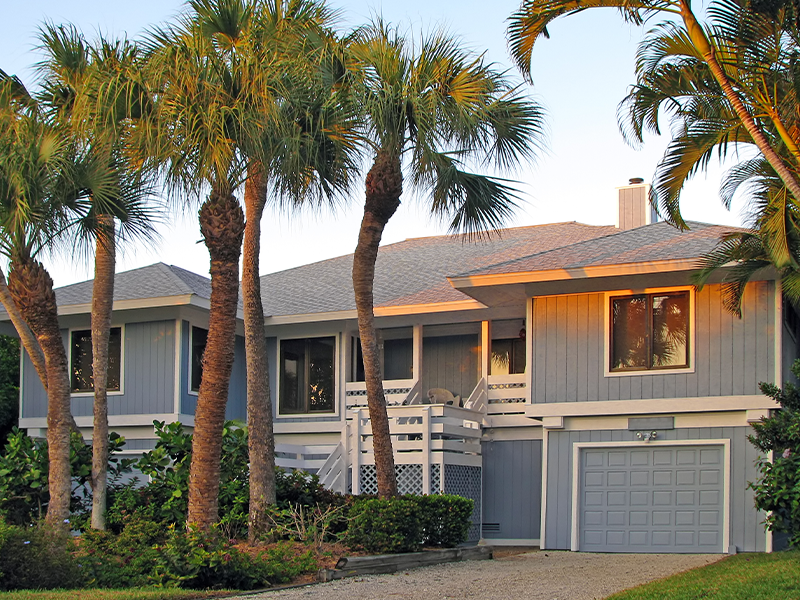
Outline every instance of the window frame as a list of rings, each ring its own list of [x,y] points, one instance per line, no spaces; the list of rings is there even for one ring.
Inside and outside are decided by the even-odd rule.
[[[341,368],[341,336],[339,332],[326,334],[294,336],[290,335],[276,338],[276,379],[275,394],[276,416],[280,418],[297,418],[306,419],[338,417],[340,413],[340,405],[341,395],[340,391],[341,381],[344,375]],[[333,370],[334,376],[334,410],[329,412],[283,412],[281,402],[281,389],[283,373],[281,358],[281,345],[283,341],[320,339],[333,337],[334,343]]]
[[[610,377],[648,376],[673,374],[694,373],[696,362],[696,329],[695,325],[696,309],[696,292],[693,286],[667,287],[649,288],[634,290],[617,290],[604,293],[604,309],[603,313],[604,325],[604,377]],[[664,294],[678,294],[683,293],[688,294],[689,313],[688,317],[687,354],[688,366],[668,367],[650,367],[638,369],[611,370],[613,329],[612,324],[612,303],[614,299],[645,295],[650,296]]]
[[[91,335],[91,327],[72,327],[68,329],[67,343],[68,365],[68,370],[70,389],[70,396],[74,398],[83,397],[94,397],[94,391],[72,391],[72,384],[73,346],[73,334],[77,332],[89,331]],[[120,329],[120,386],[119,390],[106,390],[107,396],[119,396],[124,395],[125,391],[125,324],[112,325],[110,329]]]
[[[199,388],[196,390],[192,389],[192,356],[194,336],[193,331],[194,328],[205,330],[208,335],[208,325],[204,327],[196,324],[191,321],[187,321],[189,325],[188,330],[188,336],[187,375],[187,393],[195,397],[199,395]]]

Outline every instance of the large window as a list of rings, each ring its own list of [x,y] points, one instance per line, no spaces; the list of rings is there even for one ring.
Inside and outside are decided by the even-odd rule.
[[[335,337],[330,337],[317,338],[282,340],[280,344],[280,412],[284,414],[298,414],[335,412]]]
[[[201,384],[203,371],[203,361],[207,340],[208,330],[193,326],[191,330],[191,377],[190,390],[193,392],[198,392]]]
[[[689,366],[689,315],[690,305],[688,292],[676,292],[672,293],[657,293],[611,298],[611,346],[610,371],[628,371],[685,368]]]
[[[77,330],[71,332],[70,347],[71,381],[71,392],[76,393],[94,392],[93,369],[93,358],[91,330]],[[121,328],[111,328],[109,342],[107,384],[107,391],[121,391]]]
[[[491,340],[491,356],[490,375],[506,375],[521,374],[525,372],[526,364],[526,339],[521,337],[507,339],[495,339]]]

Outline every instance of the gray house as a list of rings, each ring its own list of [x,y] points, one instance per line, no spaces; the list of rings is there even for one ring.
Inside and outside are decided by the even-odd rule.
[[[620,188],[620,211],[617,226],[590,226],[572,222],[510,229],[477,244],[454,237],[419,238],[380,248],[374,290],[389,413],[400,491],[460,493],[477,501],[471,537],[496,544],[536,544],[548,549],[632,552],[694,552],[771,551],[772,543],[746,484],[756,478],[754,449],[746,440],[750,425],[776,406],[758,391],[758,382],[783,382],[797,353],[798,315],[783,303],[775,274],[767,272],[746,288],[741,320],[723,310],[718,279],[697,292],[690,282],[699,256],[710,250],[726,228],[694,222],[686,233],[656,221],[647,203],[648,186],[636,183]],[[345,256],[262,277],[279,464],[315,470],[328,487],[352,494],[377,490],[350,274],[353,256]],[[130,453],[153,446],[152,420],[179,420],[191,427],[207,319],[209,284],[205,278],[161,264],[119,274],[114,304],[119,376],[112,374],[111,426],[126,436]],[[80,427],[90,427],[91,402],[84,377],[91,281],[56,291],[72,364],[75,415]],[[45,427],[44,393],[28,360],[24,360],[20,425],[37,434]],[[244,349],[239,339],[228,415],[244,418]]]

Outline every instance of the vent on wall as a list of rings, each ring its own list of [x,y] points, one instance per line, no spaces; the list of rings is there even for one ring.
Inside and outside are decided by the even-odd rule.
[[[498,523],[483,523],[482,526],[482,531],[486,533],[497,532],[501,531],[500,530],[500,524]]]

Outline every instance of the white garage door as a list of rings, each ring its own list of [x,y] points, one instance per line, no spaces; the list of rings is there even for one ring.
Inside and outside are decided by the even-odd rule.
[[[615,552],[719,553],[723,551],[723,514],[724,454],[722,446],[659,446],[654,445],[629,448],[581,448],[580,465],[579,549],[583,551]]]

